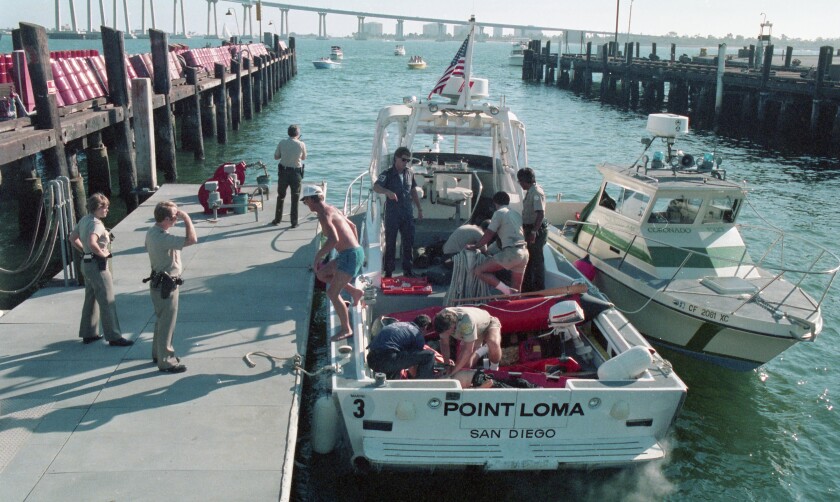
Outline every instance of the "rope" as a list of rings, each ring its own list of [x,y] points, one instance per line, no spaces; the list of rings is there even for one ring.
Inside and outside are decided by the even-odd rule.
[[[313,377],[322,373],[333,372],[337,374],[342,374],[342,369],[341,365],[327,365],[313,372],[307,371],[302,365],[302,357],[299,353],[288,357],[279,357],[264,351],[253,351],[246,354],[243,358],[245,362],[250,368],[254,368],[257,364],[252,361],[251,356],[261,356],[272,360],[285,362],[283,365],[290,366],[293,371],[302,373],[308,376]]]
[[[52,256],[56,242],[59,228],[58,224],[51,224],[56,220],[51,218],[49,222],[49,227],[51,230],[51,235],[49,238],[49,251],[44,258],[40,268],[31,281],[21,288],[12,291],[0,290],[0,292],[8,294],[17,294],[26,291],[38,282],[43,275],[50,261],[48,256]],[[46,239],[44,239],[41,249],[36,258],[36,261],[44,255],[43,250],[45,249]]]
[[[452,281],[444,299],[444,305],[452,306],[458,298],[469,298],[489,296],[492,288],[476,277],[473,271],[475,267],[489,259],[479,252],[465,250],[460,252],[453,257],[453,266]]]
[[[39,241],[40,233],[40,222],[43,215],[43,210],[46,203],[46,192],[42,197],[42,204],[39,204],[37,217],[34,219],[35,228],[29,248],[29,253],[27,257],[17,269],[11,270],[0,267],[0,273],[11,274],[17,274],[32,267],[33,264],[37,262],[43,250],[45,240]],[[51,217],[46,220],[44,237],[52,224],[53,220]],[[33,259],[33,254],[37,244],[40,249]]]

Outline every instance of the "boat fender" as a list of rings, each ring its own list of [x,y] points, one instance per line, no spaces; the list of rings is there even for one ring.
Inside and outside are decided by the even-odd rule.
[[[596,274],[596,270],[593,264],[591,262],[590,257],[591,256],[587,255],[583,258],[575,261],[573,265],[582,274],[590,281],[594,280]]]
[[[647,348],[639,346],[635,346],[626,351],[606,361],[598,368],[597,375],[600,380],[625,380],[638,378],[652,363],[652,356]]]
[[[316,400],[313,410],[312,428],[311,443],[313,451],[320,454],[326,454],[331,452],[334,448],[337,442],[338,432],[337,426],[339,419],[336,407],[331,397],[327,396],[322,396]]]

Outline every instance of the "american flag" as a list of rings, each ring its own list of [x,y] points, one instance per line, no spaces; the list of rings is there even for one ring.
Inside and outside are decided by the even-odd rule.
[[[439,79],[430,93],[427,99],[431,99],[432,95],[441,93],[450,77],[454,75],[463,77],[464,75],[465,59],[467,51],[469,39],[469,35],[462,44],[452,60],[449,66],[440,79]]]

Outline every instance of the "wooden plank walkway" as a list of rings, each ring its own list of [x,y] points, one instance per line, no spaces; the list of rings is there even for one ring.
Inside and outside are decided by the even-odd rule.
[[[275,189],[256,223],[253,213],[221,216],[214,224],[197,203],[198,185],[168,184],[114,228],[113,264],[119,316],[124,335],[136,342],[131,348],[111,347],[103,342],[84,346],[76,335],[84,293],[82,288],[47,287],[0,318],[0,501],[107,500],[277,501],[290,497],[301,383],[301,378],[288,364],[255,357],[256,368],[248,368],[242,357],[250,351],[265,351],[289,361],[297,354],[305,355],[309,327],[314,277],[309,267],[317,246],[317,218],[301,205],[299,227],[269,225],[274,213]],[[176,375],[160,373],[151,361],[151,342],[155,318],[146,283],[140,282],[150,271],[144,244],[145,232],[153,222],[153,204],[164,199],[174,200],[193,216],[200,243],[183,250],[184,275],[174,347],[189,371]],[[174,231],[184,233],[181,222]]]

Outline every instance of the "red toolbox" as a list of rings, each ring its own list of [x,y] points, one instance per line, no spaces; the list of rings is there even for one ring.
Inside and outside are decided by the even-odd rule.
[[[427,278],[423,277],[393,277],[391,278],[382,278],[381,283],[382,292],[387,295],[428,295],[432,293],[432,287],[429,283]]]

